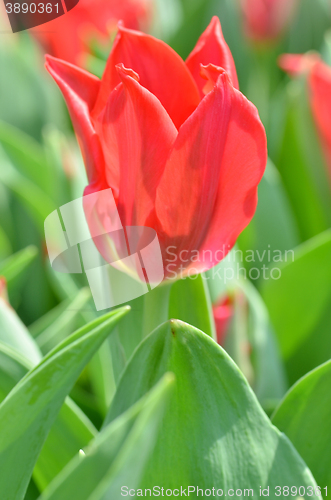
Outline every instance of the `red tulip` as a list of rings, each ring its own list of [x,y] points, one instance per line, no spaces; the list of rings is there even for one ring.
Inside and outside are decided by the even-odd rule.
[[[44,47],[49,54],[75,64],[82,64],[85,56],[88,52],[88,42],[91,37],[97,37],[101,42],[109,40],[109,32],[112,28],[116,28],[118,21],[122,20],[128,28],[137,29],[145,28],[149,21],[151,13],[152,0],[80,0],[77,6],[64,15],[43,25],[31,30],[31,31]]]
[[[329,169],[330,177],[331,175],[331,68],[323,62],[318,54],[314,53],[310,53],[305,55],[293,54],[286,54],[280,57],[279,64],[282,69],[287,72],[293,77],[299,76],[303,74],[307,75],[308,88],[310,104],[321,142]]]
[[[8,295],[7,284],[7,282],[4,276],[0,276],[0,300],[2,299],[6,304],[7,305],[10,307]]]
[[[292,19],[298,5],[298,0],[241,0],[241,6],[243,15],[244,27],[247,36],[255,41],[273,41],[279,37],[287,27]]]
[[[213,312],[216,329],[217,338],[217,342],[223,347],[227,335],[233,314],[233,305],[231,299],[228,297],[224,298],[213,307]]]
[[[237,89],[237,78],[232,56],[223,38],[219,21],[215,16],[185,63],[166,43],[145,34],[120,27],[103,76],[101,80],[72,65],[48,56],[46,66],[62,91],[68,106],[85,161],[89,183],[84,195],[110,188],[111,186],[123,226],[143,226],[152,228],[157,232],[165,262],[169,256],[168,249],[172,247],[171,267],[166,266],[165,275],[168,279],[183,266],[185,273],[203,271],[213,266],[224,257],[233,246],[239,234],[252,219],[257,203],[257,187],[265,168],[267,156],[265,132],[255,107]],[[105,204],[94,210],[97,221],[87,214],[88,224],[106,224],[107,208]],[[106,252],[101,244],[97,247],[105,257]]]

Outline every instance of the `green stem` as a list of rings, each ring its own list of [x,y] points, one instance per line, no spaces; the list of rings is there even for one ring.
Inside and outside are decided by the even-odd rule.
[[[150,333],[157,327],[169,319],[169,306],[170,292],[172,283],[163,283],[148,293],[144,297],[143,329],[143,336],[145,337]]]

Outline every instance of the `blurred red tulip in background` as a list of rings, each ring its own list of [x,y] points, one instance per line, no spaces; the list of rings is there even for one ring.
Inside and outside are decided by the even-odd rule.
[[[84,60],[84,56],[88,51],[88,44],[91,38],[95,37],[101,42],[109,40],[109,32],[115,29],[119,20],[123,21],[126,27],[133,29],[140,29],[145,30],[150,23],[152,12],[152,0],[80,0],[79,4],[66,14],[42,26],[31,30],[31,31],[44,47],[46,52],[54,56],[65,60],[74,64],[83,64]]]
[[[324,63],[318,54],[313,52],[301,55],[299,54],[284,54],[279,59],[279,66],[292,77],[300,76],[306,74],[307,78],[309,96],[310,104],[325,156],[327,164],[329,168],[330,179],[331,181],[331,67]]]
[[[223,346],[226,338],[233,314],[233,305],[230,297],[223,297],[217,304],[213,306],[213,312],[216,329],[217,339],[218,343]]]
[[[281,36],[284,31],[292,20],[299,2],[296,0],[240,0],[243,17],[245,34],[251,39],[258,42],[272,41]]]
[[[115,40],[102,80],[72,65],[48,56],[46,66],[58,84],[65,98],[83,154],[89,181],[85,195],[112,187],[123,226],[142,226],[156,229],[165,261],[167,257],[167,249],[171,248],[176,256],[165,269],[166,278],[175,277],[174,273],[184,270],[184,275],[204,271],[223,259],[254,215],[257,202],[257,189],[266,165],[267,153],[265,132],[256,108],[237,88],[237,76],[231,53],[223,37],[219,20],[215,17],[201,37],[186,63],[165,43],[151,36],[121,27]],[[100,210],[98,224],[106,224],[107,209],[104,205]],[[98,250],[107,259],[107,250],[100,244]],[[90,227],[96,222],[88,217]]]

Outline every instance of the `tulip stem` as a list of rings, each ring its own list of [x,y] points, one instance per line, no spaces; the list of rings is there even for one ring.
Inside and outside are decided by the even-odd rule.
[[[172,283],[163,283],[163,284],[155,288],[144,296],[143,330],[143,336],[145,337],[161,324],[169,319],[169,303],[171,287]]]

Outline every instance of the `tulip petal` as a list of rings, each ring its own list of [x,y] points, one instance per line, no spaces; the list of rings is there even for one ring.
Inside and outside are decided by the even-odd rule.
[[[305,73],[309,72],[315,64],[321,60],[319,55],[314,53],[310,53],[306,54],[282,54],[278,59],[278,64],[281,69],[287,73],[292,77],[298,77]]]
[[[97,116],[103,109],[106,104],[110,93],[121,81],[116,69],[117,64],[123,63],[125,67],[133,69],[140,77],[140,84],[157,97],[170,116],[177,128],[183,123],[199,104],[200,100],[198,89],[189,71],[178,54],[162,41],[137,31],[130,30],[120,26],[119,31],[107,63],[106,69],[102,79],[101,89],[93,116]]]
[[[146,220],[154,208],[154,204],[156,189],[162,175],[166,161],[177,135],[177,130],[169,116],[157,98],[137,82],[138,75],[134,75],[132,70],[128,70],[122,65],[118,65],[117,70],[121,78],[122,82],[111,94],[104,110],[96,121],[96,129],[102,142],[106,164],[106,176],[108,185],[116,192],[117,203],[122,222],[124,226],[139,225],[145,225]]]
[[[206,66],[210,64],[223,68],[229,75],[235,88],[239,88],[238,80],[234,61],[230,50],[224,39],[219,18],[214,16],[206,30],[200,37],[195,47],[187,59],[186,64],[194,78],[199,89],[202,98],[204,95],[203,89],[206,83],[200,73],[201,64],[202,65]]]
[[[58,85],[65,99],[74,127],[75,131],[82,153],[86,167],[88,178],[90,183],[95,181],[102,172],[103,162],[103,158],[100,143],[91,121],[90,114],[95,104],[100,87],[100,80],[93,75],[71,64],[48,55],[46,57],[46,68]]]
[[[174,246],[172,253],[177,255],[177,262],[173,265],[173,269],[181,264],[181,250],[186,251],[185,257],[193,257],[192,252],[199,252],[199,256],[194,255],[194,262],[191,266],[198,272],[208,269],[222,259],[234,244],[238,236],[250,221],[255,211],[257,200],[257,186],[263,174],[267,160],[266,139],[264,129],[254,105],[232,86],[227,74],[223,72],[219,77],[215,89],[205,97],[197,109],[181,128],[159,185],[156,198],[156,214],[160,225],[158,232],[163,248]]]

